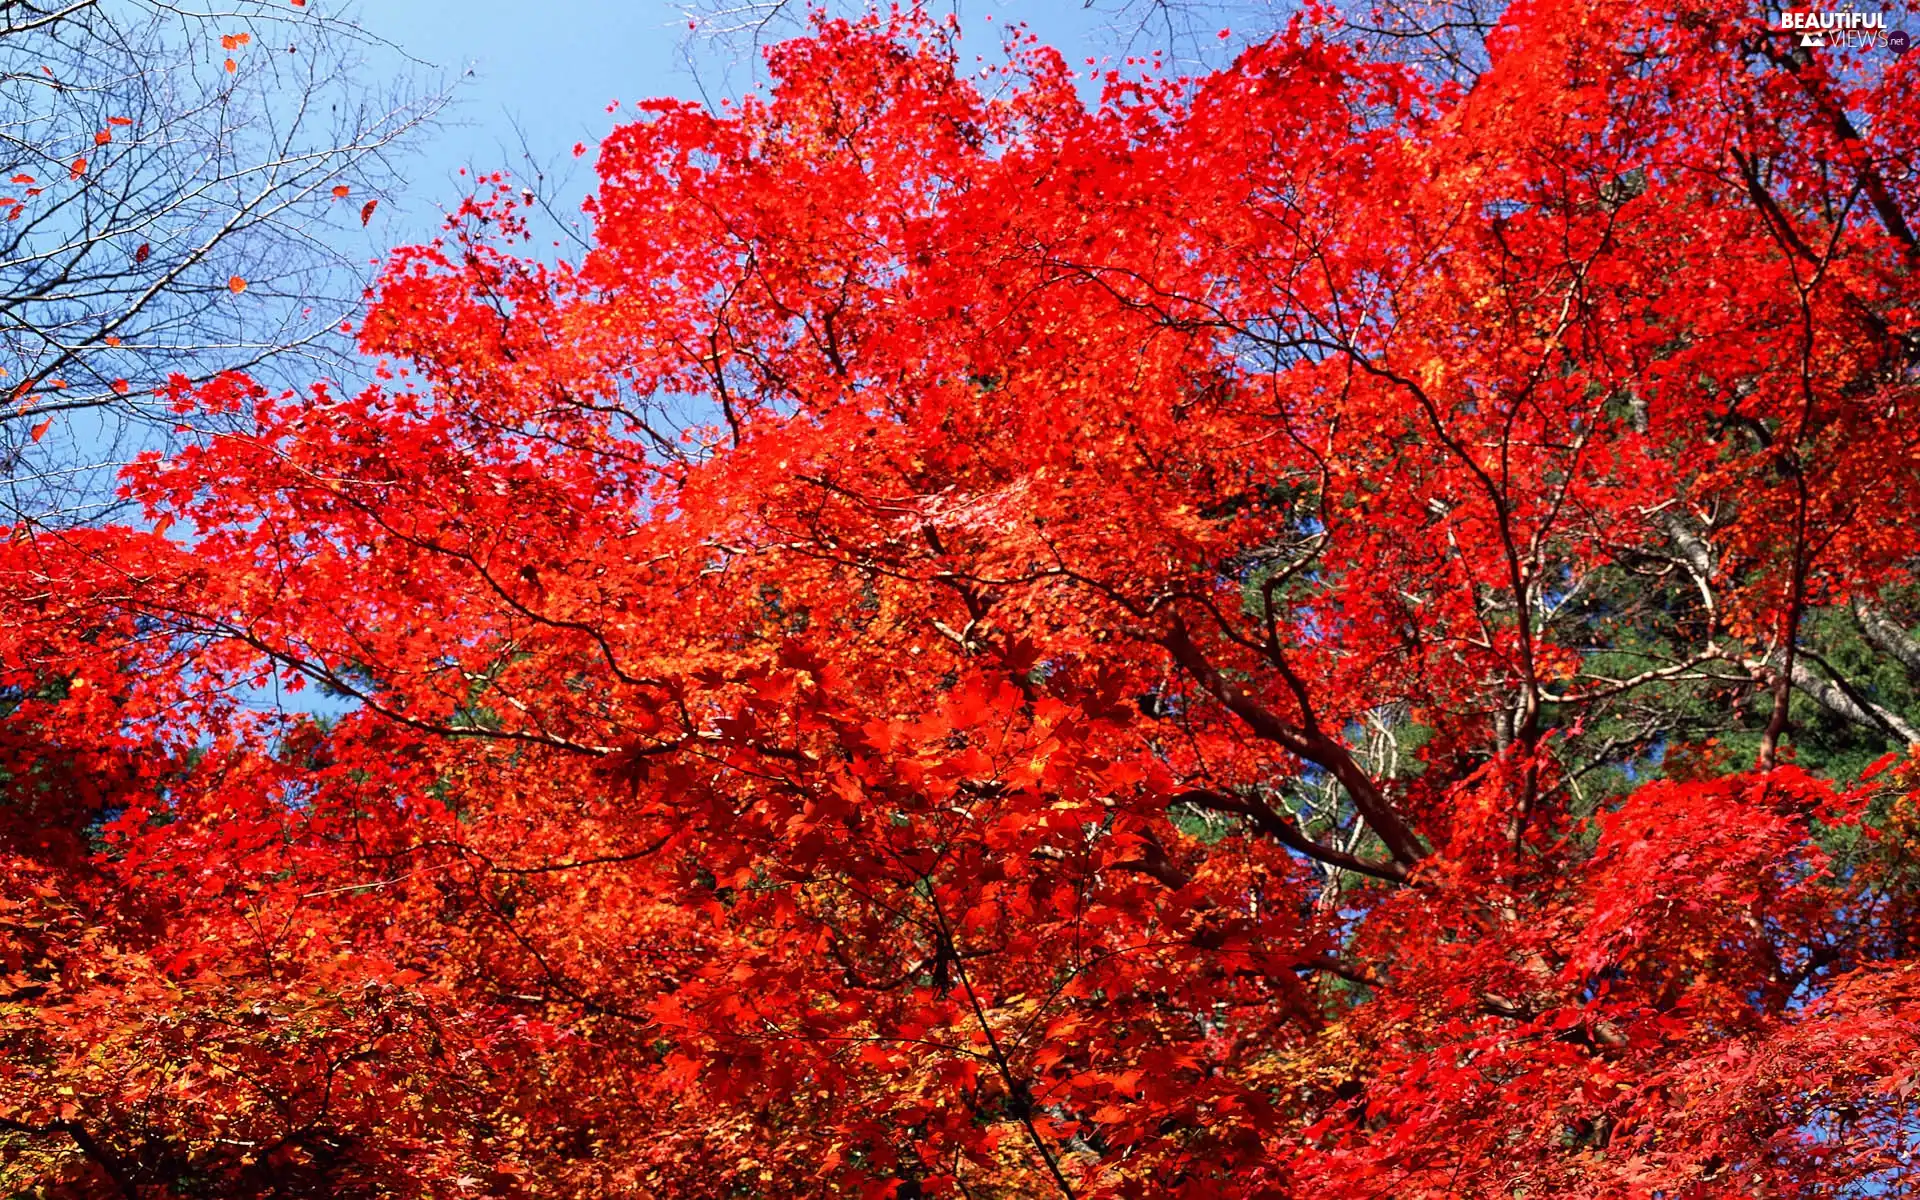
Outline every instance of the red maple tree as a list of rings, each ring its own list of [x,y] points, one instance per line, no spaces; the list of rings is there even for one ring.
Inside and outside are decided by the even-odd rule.
[[[773,89],[717,111],[660,102],[601,147],[594,249],[580,264],[543,265],[504,178],[467,204],[443,241],[397,252],[359,333],[381,385],[279,396],[236,376],[173,398],[232,431],[128,473],[152,527],[5,545],[7,714],[0,1170],[65,1194],[1633,1197],[1911,1195],[1920,1075],[1919,835],[1906,621],[1920,462],[1912,56],[1802,48],[1756,8],[1726,0],[1669,14],[1604,2],[1513,5],[1471,87],[1433,79],[1313,11],[1211,75],[1112,70],[1093,106],[1056,53],[1016,37],[1004,68],[963,77],[949,27],[915,16],[828,22],[769,53]],[[238,689],[276,679],[351,699],[338,719],[248,715]]]

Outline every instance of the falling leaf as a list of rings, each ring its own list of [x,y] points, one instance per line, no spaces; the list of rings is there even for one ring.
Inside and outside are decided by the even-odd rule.
[[[103,129],[96,132],[94,136],[94,145],[105,145],[111,143],[112,139],[112,134],[109,130]]]
[[[108,124],[115,126],[128,126],[132,124],[131,118],[120,116],[113,116],[108,118]]]
[[[112,380],[111,388],[116,394],[125,395],[130,391],[130,386],[129,381],[123,378]]]
[[[240,276],[234,275],[229,278],[227,285],[229,291],[236,295],[245,291],[248,285],[247,281]]]
[[[225,70],[229,73],[233,73],[237,71],[237,64],[235,60],[229,57],[225,60],[224,65]]]
[[[333,186],[331,190],[334,197],[343,199],[348,197],[351,191],[350,186],[343,184]]]
[[[12,177],[11,182],[18,184],[31,184],[35,182],[35,177],[31,175],[22,173]]]
[[[77,179],[84,175],[88,168],[88,160],[84,157],[77,157],[70,167],[70,179]]]
[[[150,255],[151,251],[150,244],[142,242],[133,254],[133,261],[137,264],[144,263]]]
[[[38,443],[48,431],[53,423],[52,418],[48,418],[33,427],[30,431],[30,435],[33,442]]]
[[[360,211],[360,219],[363,226],[367,225],[378,204],[377,198],[366,202],[362,207]]]
[[[111,347],[116,347],[121,345],[121,340],[117,335],[109,334],[104,337],[105,344]]]

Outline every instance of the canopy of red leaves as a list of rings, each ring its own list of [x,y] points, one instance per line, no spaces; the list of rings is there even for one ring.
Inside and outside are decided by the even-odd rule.
[[[1211,75],[1108,74],[1094,104],[1055,53],[1023,41],[987,76],[961,75],[949,28],[914,16],[830,23],[769,53],[772,88],[716,111],[660,102],[604,142],[585,260],[543,265],[525,245],[524,200],[503,180],[470,201],[444,240],[395,253],[358,335],[382,383],[277,396],[238,376],[171,397],[183,419],[223,431],[127,473],[146,523],[1,544],[0,1180],[57,1195],[1571,1197],[1912,1195],[1920,1114],[1920,810],[1900,714],[1812,670],[1799,648],[1822,615],[1872,607],[1911,583],[1920,464],[1914,78],[1920,58],[1803,50],[1752,5],[1713,0],[1679,9],[1568,0],[1514,5],[1471,87],[1441,82],[1310,12]],[[1893,754],[1863,774],[1800,762],[1792,687],[1883,725]],[[1755,718],[1738,746],[1622,727],[1639,697],[1680,686]],[[309,688],[350,700],[336,719],[258,714],[258,690]]]

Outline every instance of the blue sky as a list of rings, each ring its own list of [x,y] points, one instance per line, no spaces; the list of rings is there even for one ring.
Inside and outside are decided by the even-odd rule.
[[[691,43],[682,6],[669,0],[469,0],[378,0],[359,9],[360,23],[458,82],[451,120],[406,168],[407,199],[395,214],[389,236],[412,241],[431,235],[439,212],[462,196],[461,166],[521,171],[523,164],[516,125],[547,166],[578,171],[573,192],[579,194],[590,179],[590,157],[576,167],[568,151],[577,142],[592,144],[613,122],[606,105],[665,95],[701,99],[702,84],[711,100],[742,87],[747,73],[712,41]],[[967,39],[979,53],[994,53],[1006,22],[1020,20],[1080,66],[1087,55],[1106,55],[1127,38],[1116,34],[1116,11],[1129,0],[1097,0],[1105,9],[1071,0],[938,0],[932,7],[957,9]],[[704,0],[710,9],[728,0]]]

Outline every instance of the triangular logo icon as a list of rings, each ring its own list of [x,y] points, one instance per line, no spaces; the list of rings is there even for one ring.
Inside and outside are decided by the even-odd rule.
[[[1822,34],[1815,32],[1804,32],[1802,36],[1801,47],[1825,47],[1826,43]]]

